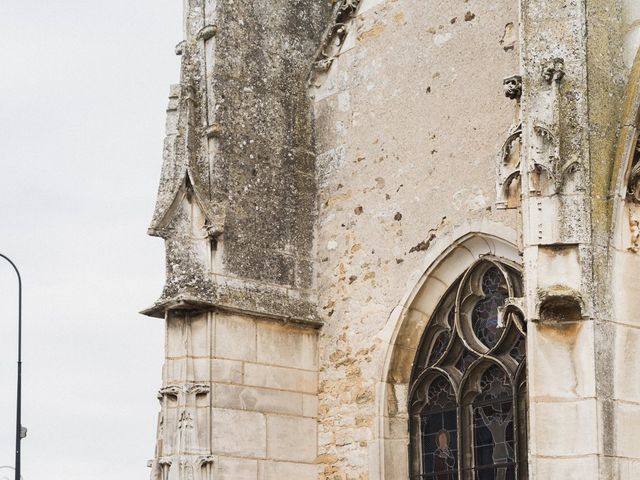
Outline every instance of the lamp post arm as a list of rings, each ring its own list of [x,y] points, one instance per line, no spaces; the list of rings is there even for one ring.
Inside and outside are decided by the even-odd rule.
[[[17,397],[16,420],[16,442],[15,465],[15,480],[21,480],[21,441],[23,435],[21,421],[21,402],[22,380],[22,279],[19,270],[13,261],[4,254],[0,253],[0,257],[6,260],[12,267],[17,275],[18,283],[18,351],[17,374]]]
[[[4,465],[2,466],[0,466],[0,470],[7,469],[15,471],[15,468],[11,467],[13,466]],[[5,480],[9,479],[7,478],[9,477],[0,477],[0,479]],[[22,480],[22,476],[21,479]]]

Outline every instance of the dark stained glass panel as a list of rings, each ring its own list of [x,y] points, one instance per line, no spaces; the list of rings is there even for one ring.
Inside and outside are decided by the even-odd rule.
[[[482,291],[485,296],[475,306],[472,313],[472,323],[474,332],[479,340],[485,345],[490,348],[496,345],[499,338],[498,323],[498,307],[501,306],[508,297],[504,276],[497,267],[491,267],[485,273],[482,278]]]
[[[427,365],[432,365],[440,359],[445,352],[452,334],[449,330],[445,330],[440,332],[434,341],[434,345],[431,352]]]
[[[520,336],[518,340],[512,349],[511,348],[510,354],[517,362],[521,362],[525,358],[526,346],[526,342],[525,338]]]
[[[481,392],[473,406],[473,443],[475,463],[474,468],[474,479],[479,480],[515,480],[515,452],[513,402],[511,386],[504,372],[498,367],[493,366],[484,373],[481,382]]]
[[[428,410],[421,415],[421,425],[422,461],[423,471],[420,479],[439,480],[453,480],[457,478],[458,439],[457,422],[457,407],[452,387],[445,379],[440,377],[430,384],[428,398]]]
[[[456,364],[456,368],[462,372],[465,372],[469,367],[478,357],[469,351],[465,351]]]

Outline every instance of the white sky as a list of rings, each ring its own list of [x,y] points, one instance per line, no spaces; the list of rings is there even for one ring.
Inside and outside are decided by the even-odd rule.
[[[159,297],[164,278],[163,241],[145,235],[154,204],[160,170],[165,109],[170,84],[178,80],[179,62],[172,49],[181,38],[182,0],[0,0],[0,251],[12,257],[22,271],[24,283],[23,423],[30,431],[23,443],[23,479],[28,480],[134,480],[148,478],[147,460],[153,456],[157,402],[155,395],[160,385],[163,343],[163,322],[136,313]],[[0,465],[14,465],[16,325],[16,288],[12,270],[0,264]]]

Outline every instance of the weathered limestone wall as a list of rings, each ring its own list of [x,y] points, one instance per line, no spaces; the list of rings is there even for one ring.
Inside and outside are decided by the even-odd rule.
[[[525,272],[527,317],[530,321],[527,341],[530,409],[530,471],[533,478],[597,478],[602,445],[599,441],[599,406],[597,400],[595,342],[597,326],[593,303],[593,258],[590,199],[591,189],[588,125],[586,12],[583,3],[573,3],[560,10],[556,4],[542,0],[521,2],[521,14],[523,81],[523,205]]]
[[[196,478],[206,480],[279,480],[285,478],[312,480],[317,479],[317,466],[313,463],[317,454],[317,334],[315,330],[280,325],[267,321],[245,316],[221,313],[205,313],[194,315],[172,314],[167,322],[165,364],[163,370],[163,387],[159,393],[162,409],[159,417],[156,459],[152,464],[152,478],[161,480],[188,477],[188,467]]]
[[[629,219],[624,221],[625,241],[615,237],[613,250],[609,251],[611,228],[620,233],[620,184],[610,189],[611,176],[617,177],[615,152],[621,130],[624,139],[637,114],[625,118],[624,85],[637,83],[637,77],[628,79],[623,46],[629,47],[629,32],[620,12],[628,11],[622,3],[596,0],[570,4],[561,10],[547,1],[523,1],[522,18],[524,151],[523,162],[526,186],[523,202],[525,225],[524,241],[528,318],[535,321],[529,327],[530,434],[531,470],[536,479],[545,477],[618,479],[638,477],[638,451],[629,431],[638,426],[637,402],[627,387],[635,382],[635,373],[627,366],[637,362],[638,352],[632,345],[628,323],[635,315],[624,300],[631,288],[623,284],[626,268],[638,268],[630,258],[623,269],[619,269],[619,249],[630,246]],[[551,167],[555,180],[548,190],[534,188],[536,165]],[[547,228],[553,218],[561,228]],[[543,154],[552,151],[550,164]]]
[[[380,447],[380,427],[378,423],[378,388],[385,359],[390,314],[425,271],[424,260],[436,242],[465,225],[469,231],[493,224],[507,231],[516,229],[516,210],[496,210],[496,157],[512,125],[518,122],[516,104],[503,96],[502,79],[518,73],[517,6],[513,1],[444,2],[433,0],[403,0],[382,2],[362,1],[355,19],[348,24],[344,44],[328,72],[312,79],[311,91],[315,100],[319,190],[318,259],[319,310],[325,323],[320,335],[320,410],[319,443],[322,480],[406,478],[406,421],[402,420],[390,427],[405,449],[383,452]],[[387,453],[388,475],[380,471],[380,455]],[[407,354],[406,363],[410,365],[413,359]]]
[[[306,79],[330,14],[330,6],[325,2],[303,2],[296,0],[219,2],[212,0],[187,0],[185,4],[184,39],[175,49],[182,58],[180,85],[173,87],[169,107],[163,167],[156,208],[149,233],[167,239],[167,283],[162,296],[147,313],[161,317],[165,309],[181,304],[227,308],[313,323],[315,319],[315,299],[313,291],[313,265],[310,259],[314,246],[314,225],[316,213],[316,196],[312,112],[306,88]],[[192,241],[184,241],[185,232],[175,222],[185,196],[203,218],[197,230],[191,232]]]

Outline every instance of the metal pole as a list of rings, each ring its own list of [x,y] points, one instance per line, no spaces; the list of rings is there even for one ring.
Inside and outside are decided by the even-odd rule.
[[[0,466],[0,470],[8,469],[11,470],[16,471],[14,470],[16,469],[11,466]],[[0,480],[9,480],[9,477],[5,476],[0,476]],[[21,479],[22,480],[22,476]]]
[[[15,480],[21,480],[21,441],[23,434],[21,422],[21,393],[22,387],[21,383],[22,377],[22,282],[20,272],[12,260],[0,252],[0,256],[8,261],[15,271],[18,279],[18,351],[17,374],[17,400],[16,423],[16,443],[15,466]]]

